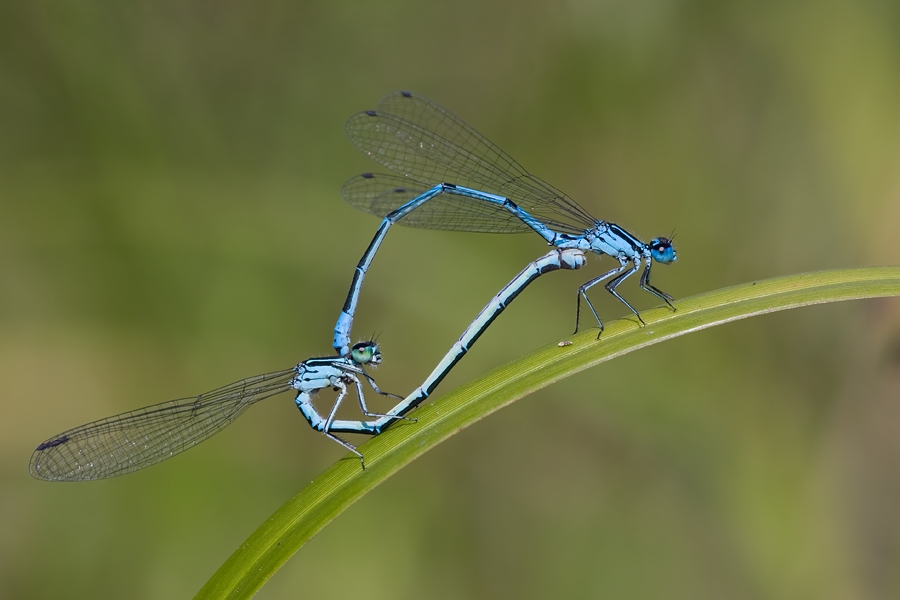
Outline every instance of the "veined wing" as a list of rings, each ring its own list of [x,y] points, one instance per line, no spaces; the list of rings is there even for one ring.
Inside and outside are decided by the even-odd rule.
[[[32,456],[29,471],[35,478],[53,481],[81,481],[115,477],[150,466],[190,448],[225,428],[255,402],[290,389],[290,381],[296,373],[294,368],[245,379],[195,397],[169,401],[86,424],[53,437],[38,446]]]
[[[402,225],[419,228],[488,233],[523,233],[533,230],[505,208],[488,202],[444,193],[430,199],[398,221]],[[345,183],[340,193],[347,203],[356,208],[382,218],[421,195],[426,191],[420,183],[398,175],[375,173],[366,173],[352,178]]]
[[[348,137],[363,152],[390,170],[428,186],[442,182],[460,185],[510,198],[533,216],[545,222],[563,225],[568,232],[580,233],[594,224],[595,219],[573,200],[549,184],[533,176],[501,149],[447,110],[420,96],[407,92],[396,92],[385,97],[379,104],[378,110],[359,113],[350,118],[346,126]]]

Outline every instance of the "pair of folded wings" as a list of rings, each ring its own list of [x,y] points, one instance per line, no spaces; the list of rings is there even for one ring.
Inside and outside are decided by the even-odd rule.
[[[580,234],[593,225],[596,220],[567,195],[532,175],[501,149],[458,118],[433,102],[409,92],[396,92],[382,99],[376,110],[362,112],[351,117],[346,126],[347,136],[362,152],[395,174],[365,174],[352,178],[342,188],[343,199],[356,208],[382,218],[439,183],[449,183],[508,198],[550,228],[563,233]],[[413,227],[462,231],[501,233],[518,233],[530,231],[528,225],[500,205],[446,192],[429,200],[398,222]]]

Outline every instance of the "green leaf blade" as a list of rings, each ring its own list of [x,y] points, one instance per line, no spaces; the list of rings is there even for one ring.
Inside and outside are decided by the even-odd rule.
[[[599,341],[595,329],[575,335],[568,346],[549,345],[447,393],[416,412],[417,423],[400,423],[360,447],[368,463],[365,471],[360,469],[357,457],[349,455],[336,463],[280,508],[241,545],[198,593],[197,598],[249,598],[298,550],[318,532],[361,497],[411,461],[464,428],[520,398],[571,375],[629,352],[692,332],[753,316],[815,304],[900,295],[900,267],[876,267],[808,273],[744,284],[690,297],[676,303],[676,313],[663,306],[641,313],[647,327],[640,327],[634,318],[610,322]]]

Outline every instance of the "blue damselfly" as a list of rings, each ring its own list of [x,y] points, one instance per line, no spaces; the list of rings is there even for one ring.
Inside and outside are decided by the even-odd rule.
[[[344,357],[349,351],[349,337],[363,279],[389,228],[395,223],[413,227],[476,232],[505,233],[537,232],[548,244],[561,249],[573,248],[615,258],[619,266],[582,284],[577,293],[575,329],[577,333],[582,297],[603,331],[603,324],[586,293],[592,286],[609,279],[605,288],[643,322],[638,311],[617,292],[617,287],[645,263],[639,286],[665,302],[674,311],[673,298],[650,283],[652,261],[667,264],[677,260],[670,238],[656,237],[646,244],[616,224],[596,219],[563,192],[532,175],[506,153],[449,111],[422,97],[408,92],[395,92],[382,99],[376,110],[365,111],[351,117],[345,126],[349,139],[365,154],[396,174],[364,174],[350,179],[341,190],[345,201],[384,220],[357,267],[346,302],[335,326],[334,348]]]

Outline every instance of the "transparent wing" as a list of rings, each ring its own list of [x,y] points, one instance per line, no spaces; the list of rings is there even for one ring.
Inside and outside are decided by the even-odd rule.
[[[510,198],[533,216],[566,232],[580,233],[593,224],[595,219],[567,195],[529,173],[505,152],[461,120],[430,100],[408,92],[396,92],[385,97],[379,104],[378,110],[359,113],[350,118],[346,126],[348,137],[363,152],[393,172],[421,183],[428,187],[441,182],[457,184]]]
[[[33,477],[50,481],[81,481],[115,477],[150,466],[188,449],[212,436],[230,424],[255,402],[290,389],[290,382],[297,371],[290,369],[245,379],[195,397],[173,400],[93,422],[57,435],[38,446],[32,456],[29,469]]]
[[[344,200],[353,207],[383,218],[385,216],[424,193],[426,188],[414,181],[396,175],[376,173],[365,173],[354,177],[345,182],[341,189],[341,194]]]
[[[522,233],[532,231],[526,224],[507,210],[497,205],[475,199],[447,194],[440,194],[424,203],[401,219],[399,223],[410,227],[486,233]],[[407,178],[392,174],[366,173],[350,179],[342,186],[341,194],[346,202],[356,208],[382,218],[424,193],[421,184]]]

